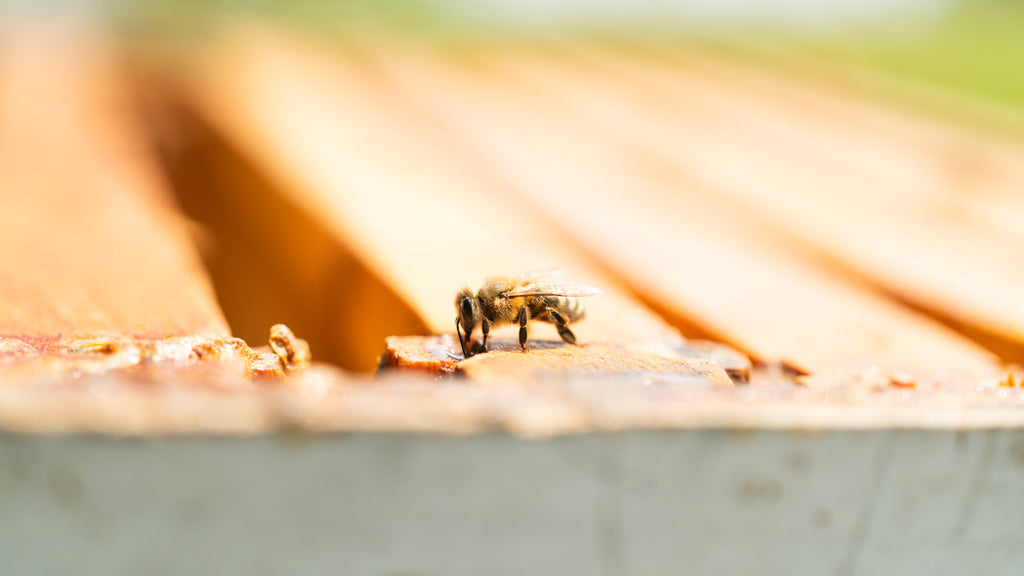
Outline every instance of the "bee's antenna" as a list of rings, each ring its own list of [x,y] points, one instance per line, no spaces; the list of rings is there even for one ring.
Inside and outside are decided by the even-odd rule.
[[[458,316],[455,321],[456,325],[456,330],[458,335],[464,358],[468,358],[469,356],[468,352],[467,352],[465,339],[460,328],[460,319]]]

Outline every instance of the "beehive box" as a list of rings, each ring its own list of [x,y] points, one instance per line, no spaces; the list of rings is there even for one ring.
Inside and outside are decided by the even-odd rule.
[[[0,192],[3,202],[0,341],[0,573],[136,573],[341,571],[360,574],[667,573],[1017,573],[1023,411],[1018,363],[1022,351],[1021,144],[1001,135],[924,115],[792,70],[770,70],[713,53],[591,43],[449,46],[363,35],[335,43],[265,25],[238,26],[188,50],[136,57],[93,29],[49,24],[6,33],[0,55]],[[465,359],[453,333],[455,291],[494,275],[554,267],[568,278],[601,287],[575,331],[581,346],[564,345],[552,327],[532,321],[527,350],[520,351],[515,329],[494,332],[490,351]],[[314,364],[306,368],[301,338],[311,343]]]

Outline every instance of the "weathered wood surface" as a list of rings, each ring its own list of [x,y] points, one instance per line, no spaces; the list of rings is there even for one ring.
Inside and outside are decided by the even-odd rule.
[[[647,372],[641,378],[585,374],[547,375],[544,380],[417,377],[409,372],[369,378],[319,364],[277,380],[252,380],[239,371],[205,363],[202,370],[174,371],[152,365],[136,372],[114,371],[45,380],[8,378],[0,391],[0,429],[33,434],[99,433],[125,435],[259,434],[294,431],[323,432],[405,432],[443,434],[473,434],[492,431],[535,437],[629,429],[678,429],[711,428],[809,430],[911,428],[932,429],[982,429],[1024,426],[1024,388],[1006,388],[994,380],[982,382],[968,394],[955,382],[917,384],[913,387],[869,372],[830,387],[801,387],[782,380],[761,385],[730,386],[712,364],[693,363],[707,371],[695,379],[686,374]]]
[[[1022,557],[1017,523],[1022,506],[1021,430],[941,431],[897,430],[806,432],[688,430],[671,432],[624,431],[529,441],[497,433],[455,438],[426,434],[295,435],[233,439],[188,438],[152,441],[90,436],[58,438],[0,435],[0,511],[5,570],[18,574],[132,575],[149,566],[169,576],[208,573],[213,565],[221,573],[443,574],[453,576],[497,576],[583,574],[777,574],[817,576],[821,574],[931,576],[937,573],[1016,576]]]
[[[725,345],[693,340],[684,341],[668,355],[662,347],[631,343],[597,342],[576,346],[550,341],[529,343],[525,351],[514,338],[488,340],[488,351],[477,354],[467,359],[463,359],[458,340],[447,334],[441,336],[421,337],[417,336],[391,337],[381,358],[378,374],[385,375],[397,372],[442,375],[453,374],[479,383],[521,381],[529,385],[542,386],[545,379],[609,376],[642,387],[652,379],[701,381],[707,385],[731,386],[734,382],[747,383],[751,377],[751,363],[747,357]]]
[[[97,336],[228,336],[228,329],[190,238],[189,226],[177,210],[146,143],[123,77],[117,71],[110,48],[88,30],[73,24],[9,22],[0,29],[0,287],[0,337],[51,339]]]

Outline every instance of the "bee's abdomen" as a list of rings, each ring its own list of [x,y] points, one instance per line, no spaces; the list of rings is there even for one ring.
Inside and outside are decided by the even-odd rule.
[[[547,309],[551,308],[562,314],[570,322],[574,322],[583,318],[584,314],[584,310],[579,300],[574,298],[550,296],[532,298],[529,304],[530,317],[541,321],[550,322],[554,321],[549,316]]]

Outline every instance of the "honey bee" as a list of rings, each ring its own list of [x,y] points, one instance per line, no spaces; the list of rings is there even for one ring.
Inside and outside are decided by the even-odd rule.
[[[470,288],[464,288],[456,295],[455,304],[457,315],[455,322],[464,357],[472,356],[472,334],[479,323],[483,335],[482,350],[486,350],[487,339],[492,326],[504,324],[519,324],[519,343],[524,351],[527,340],[527,324],[530,319],[554,324],[561,338],[569,344],[576,344],[576,338],[568,324],[584,318],[584,311],[577,298],[599,294],[599,289],[581,284],[550,280],[557,272],[545,272],[514,277],[494,277],[487,279],[482,287],[474,294]]]

